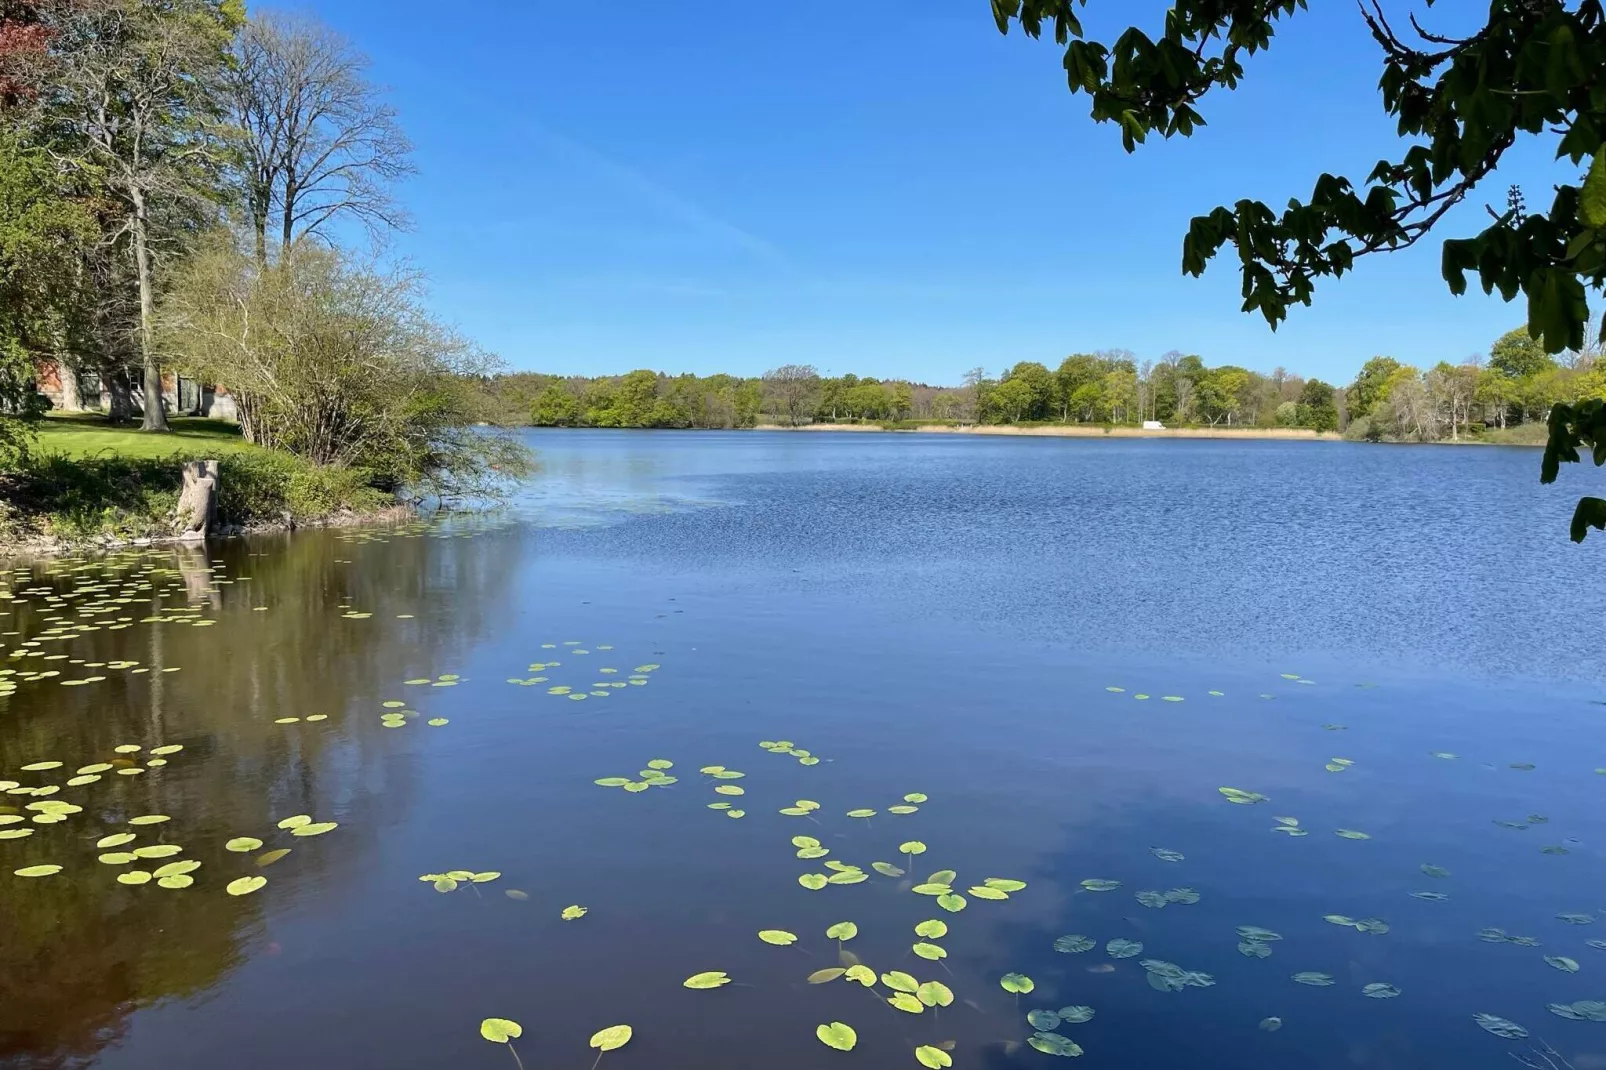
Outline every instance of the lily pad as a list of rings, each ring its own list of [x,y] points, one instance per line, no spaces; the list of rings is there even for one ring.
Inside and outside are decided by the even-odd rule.
[[[939,907],[951,913],[956,913],[964,909],[967,902],[963,896],[951,893],[936,897],[936,902]]]
[[[1029,1012],[1026,1016],[1028,1022],[1035,1030],[1046,1031],[1051,1031],[1058,1028],[1061,1023],[1060,1016],[1051,1010],[1036,1009]]]
[[[626,1045],[633,1036],[633,1028],[628,1025],[615,1025],[596,1032],[589,1040],[589,1046],[602,1052],[616,1050]]]
[[[846,972],[845,968],[835,967],[815,971],[806,978],[808,984],[819,984],[831,982],[843,976]]]
[[[882,861],[871,862],[871,868],[882,875],[892,877],[900,877],[905,875],[905,870]]]
[[[1063,1023],[1076,1024],[1081,1024],[1093,1019],[1095,1015],[1094,1008],[1083,1005],[1073,1005],[1060,1008],[1056,1013]]]
[[[1529,1034],[1525,1028],[1505,1018],[1485,1013],[1478,1013],[1473,1016],[1474,1021],[1482,1028],[1495,1035],[1508,1039],[1519,1039],[1526,1038]]]
[[[1545,956],[1544,960],[1547,964],[1560,971],[1570,973],[1576,973],[1580,969],[1577,960],[1564,956]]]
[[[1256,941],[1242,941],[1237,946],[1238,951],[1247,957],[1260,958],[1270,957],[1272,950],[1268,944]]]
[[[1398,997],[1401,993],[1399,988],[1391,984],[1378,982],[1373,982],[1362,987],[1362,994],[1371,998],[1381,999]]]
[[[1342,838],[1353,840],[1368,840],[1372,837],[1368,834],[1360,831],[1348,829],[1339,829],[1334,833]]]
[[[1268,1017],[1261,1020],[1258,1027],[1261,1031],[1270,1032],[1276,1032],[1282,1027],[1283,1023],[1281,1018],[1277,1017]]]
[[[696,990],[714,989],[730,983],[730,979],[724,971],[709,971],[696,974],[686,979],[683,983],[683,987]]]
[[[1083,1054],[1083,1049],[1073,1041],[1059,1034],[1051,1032],[1038,1032],[1028,1038],[1027,1043],[1037,1051],[1047,1054],[1066,1057],[1075,1057]]]
[[[843,1051],[851,1051],[857,1043],[857,1035],[853,1028],[841,1022],[833,1022],[826,1024],[822,1024],[817,1027],[816,1034],[819,1040],[828,1047]]]
[[[1547,1004],[1548,1009],[1553,1013],[1572,1020],[1606,1022],[1606,1001],[1584,1000],[1569,1004]]]
[[[1032,992],[1036,985],[1031,978],[1025,975],[1017,973],[1007,973],[1000,979],[1000,985],[1005,991],[1017,994],[1026,994]]]
[[[798,883],[809,890],[819,890],[825,888],[830,880],[824,874],[814,873],[800,875],[798,879]]]
[[[1106,951],[1109,956],[1116,959],[1121,959],[1134,957],[1142,952],[1144,948],[1143,943],[1122,938],[1117,938],[1109,941],[1106,945]]]
[[[947,951],[939,945],[925,942],[912,944],[911,950],[914,954],[929,961],[936,961],[947,957]]]
[[[827,929],[825,934],[827,938],[842,941],[850,940],[858,935],[858,926],[849,920],[832,925]]]
[[[898,849],[901,854],[910,855],[916,855],[925,853],[927,849],[927,845],[919,841],[908,841],[899,845]]]
[[[845,979],[857,982],[866,987],[873,987],[877,982],[877,977],[874,971],[860,963],[855,963],[848,966],[844,975]]]
[[[918,1014],[923,1013],[925,1006],[920,1000],[913,995],[902,992],[898,992],[888,999],[887,1003],[893,1007],[907,1013]]]
[[[929,1070],[944,1070],[952,1065],[952,1059],[947,1052],[937,1047],[929,1045],[923,1045],[915,1049],[915,1056],[918,1062]]]
[[[225,850],[238,853],[248,853],[258,849],[263,846],[263,841],[254,837],[237,837],[225,842]]]
[[[51,876],[60,872],[63,867],[55,864],[41,864],[20,868],[14,871],[15,876],[33,878]]]
[[[1437,878],[1446,878],[1450,877],[1450,872],[1446,869],[1437,865],[1424,863],[1420,866],[1421,872],[1430,877]]]
[[[265,878],[260,876],[246,876],[231,881],[225,888],[226,893],[232,896],[241,896],[253,893],[265,886],[267,882]]]
[[[138,837],[134,833],[118,833],[103,837],[96,842],[96,849],[107,849],[124,845],[132,842]]]
[[[338,827],[338,823],[330,821],[300,825],[292,830],[292,835],[298,837],[311,837],[324,834]]]
[[[927,1007],[948,1007],[954,1002],[954,993],[943,983],[936,981],[929,981],[920,985],[914,994]]]
[[[1082,953],[1090,950],[1096,946],[1096,941],[1082,934],[1069,934],[1055,939],[1053,946],[1055,951],[1069,954]]]
[[[1229,802],[1247,805],[1269,801],[1268,797],[1262,794],[1231,787],[1221,787],[1217,789]]]
[[[778,946],[788,946],[796,942],[798,938],[795,934],[781,930],[764,930],[757,933],[760,939],[767,943]]]
[[[920,983],[913,976],[900,971],[889,971],[880,976],[881,983],[895,991],[913,994],[917,992]]]
[[[1121,886],[1121,881],[1102,879],[1085,879],[1080,882],[1081,887],[1086,890],[1094,892],[1106,892],[1115,890]]]
[[[1330,986],[1335,983],[1333,977],[1329,974],[1316,971],[1306,971],[1293,974],[1291,979],[1298,983],[1315,987]]]
[[[1172,862],[1179,862],[1183,861],[1185,857],[1183,853],[1170,849],[1155,847],[1150,847],[1151,853],[1157,858],[1163,861]]]
[[[522,1028],[520,1024],[512,1020],[500,1018],[488,1018],[483,1020],[480,1026],[480,1032],[483,1038],[491,1042],[506,1044],[512,1039],[516,1039],[522,1036]]]

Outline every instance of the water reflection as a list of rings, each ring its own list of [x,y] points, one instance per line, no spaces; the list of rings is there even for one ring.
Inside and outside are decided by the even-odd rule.
[[[402,692],[402,679],[444,672],[502,610],[507,588],[471,543],[417,528],[376,535],[315,534],[201,548],[184,547],[35,564],[10,573],[2,661],[18,691],[0,698],[0,774],[25,788],[58,785],[60,797],[84,808],[60,824],[32,825],[27,795],[1,795],[0,814],[25,819],[5,828],[31,828],[34,834],[0,843],[5,879],[4,937],[0,939],[0,1057],[7,1065],[48,1067],[84,1065],[123,1035],[126,1017],[142,1007],[201,994],[260,947],[268,896],[227,897],[220,889],[232,877],[259,872],[250,855],[225,852],[229,838],[252,835],[293,851],[261,872],[270,881],[275,909],[287,909],[300,898],[336,894],[360,872],[384,827],[414,803],[419,754],[390,740],[378,722],[379,702]],[[171,815],[172,821],[135,832],[183,847],[182,857],[203,863],[191,889],[117,884],[117,873],[167,860],[113,866],[96,861],[95,841],[140,814]],[[299,812],[341,823],[336,835],[294,840],[274,823]],[[74,768],[111,762],[115,765],[93,783],[65,786]],[[66,867],[58,876],[29,880],[11,877],[12,870],[46,863]],[[150,769],[150,750],[173,743],[184,748]],[[281,725],[279,718],[320,713],[328,720]],[[21,765],[62,761],[60,769],[22,772]],[[372,616],[350,620],[350,606]],[[366,568],[381,553],[385,569]]]

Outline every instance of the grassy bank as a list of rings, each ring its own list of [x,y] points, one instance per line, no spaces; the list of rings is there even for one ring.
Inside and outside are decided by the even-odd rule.
[[[172,533],[172,517],[182,485],[181,463],[188,460],[219,460],[218,523],[224,531],[315,525],[385,512],[398,506],[394,495],[371,484],[369,474],[357,469],[318,466],[243,442],[235,425],[209,420],[174,418],[172,435],[146,434],[89,417],[55,417],[45,420],[32,458],[21,471],[0,475],[0,550],[97,544],[169,537]]]

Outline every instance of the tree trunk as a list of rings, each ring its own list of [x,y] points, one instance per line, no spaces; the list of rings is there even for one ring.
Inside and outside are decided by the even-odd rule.
[[[130,218],[135,263],[138,280],[140,305],[140,342],[142,362],[142,399],[143,409],[141,431],[166,432],[170,430],[162,404],[161,375],[154,339],[154,290],[150,252],[147,244],[146,215],[143,194],[136,185],[131,189],[134,208]]]
[[[57,358],[57,373],[61,394],[61,410],[67,412],[79,412],[83,410],[83,406],[79,388],[78,369],[63,358]]]
[[[183,487],[175,514],[175,533],[186,539],[204,539],[215,522],[218,475],[218,462],[214,460],[185,462],[183,466]]]

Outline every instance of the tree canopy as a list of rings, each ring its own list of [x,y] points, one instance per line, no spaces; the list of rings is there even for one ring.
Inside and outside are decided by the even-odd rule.
[[[1416,18],[1392,19],[1381,0],[1363,0],[1359,15],[1381,51],[1381,105],[1395,121],[1402,148],[1394,158],[1381,160],[1361,182],[1327,172],[1316,177],[1309,198],[1291,200],[1281,212],[1250,198],[1195,216],[1183,243],[1182,270],[1196,276],[1228,244],[1238,252],[1244,312],[1259,312],[1274,329],[1294,304],[1310,305],[1319,279],[1342,276],[1363,256],[1409,247],[1426,237],[1524,137],[1551,141],[1555,156],[1580,168],[1577,181],[1557,183],[1549,209],[1530,212],[1518,195],[1478,234],[1445,239],[1441,274],[1453,294],[1465,293],[1472,272],[1486,293],[1527,301],[1527,332],[1548,354],[1587,348],[1593,334],[1587,296],[1606,287],[1606,87],[1606,13],[1601,0],[1490,0],[1486,25],[1465,37],[1436,33]],[[1090,97],[1092,119],[1116,124],[1129,153],[1152,134],[1188,137],[1205,124],[1201,103],[1212,91],[1237,89],[1245,74],[1245,60],[1272,45],[1278,24],[1307,10],[1306,0],[1174,0],[1157,37],[1130,26],[1109,45],[1088,39],[1078,13],[1089,0],[991,0],[1001,33],[1015,23],[1034,38],[1049,28],[1060,46],[1070,91]],[[1560,461],[1578,461],[1580,447],[1590,448],[1596,464],[1606,463],[1606,419],[1597,408],[1557,404],[1550,413],[1551,441],[1540,478],[1553,481]],[[1585,498],[1573,523],[1573,538],[1581,540],[1586,526],[1606,526],[1606,500]]]

